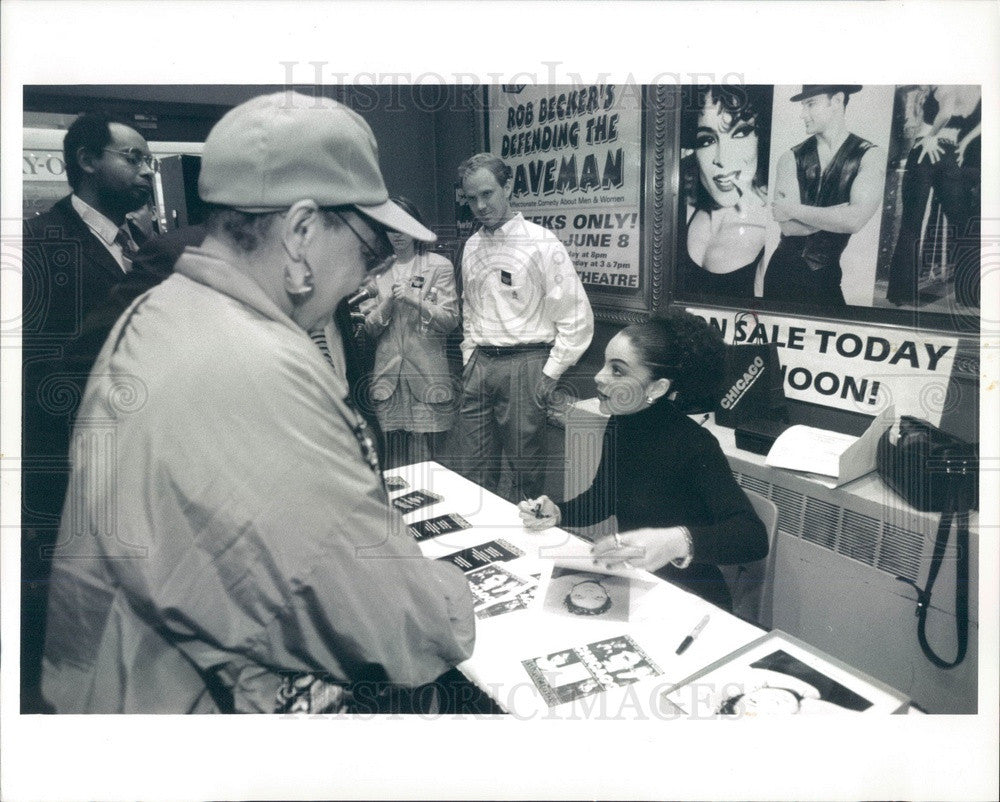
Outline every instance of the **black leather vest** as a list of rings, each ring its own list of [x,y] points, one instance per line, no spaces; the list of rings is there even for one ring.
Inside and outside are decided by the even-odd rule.
[[[827,207],[849,202],[851,188],[859,170],[862,157],[874,144],[850,132],[824,171],[821,169],[815,135],[792,148],[795,159],[801,202],[806,205]],[[808,236],[784,238],[801,245],[801,254],[812,271],[839,265],[839,259],[852,234],[820,231]]]

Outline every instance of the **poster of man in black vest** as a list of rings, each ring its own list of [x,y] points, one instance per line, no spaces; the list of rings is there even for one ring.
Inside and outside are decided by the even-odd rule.
[[[803,85],[801,91],[791,97],[790,102],[800,104],[800,115],[808,137],[781,155],[777,164],[771,203],[773,217],[781,230],[781,238],[768,263],[763,282],[763,298],[771,300],[790,301],[828,307],[842,307],[847,304],[842,286],[844,273],[841,257],[851,238],[870,221],[881,204],[885,179],[885,157],[883,148],[847,129],[846,111],[852,96],[862,91],[862,85]]]

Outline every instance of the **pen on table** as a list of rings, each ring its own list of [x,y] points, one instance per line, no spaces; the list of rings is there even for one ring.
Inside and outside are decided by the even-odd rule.
[[[710,415],[710,413],[705,413],[703,417],[699,423],[699,426],[703,426],[709,419]]]
[[[689,647],[702,631],[709,621],[710,615],[706,614],[699,622],[691,632],[689,635],[685,636],[676,651],[677,656],[681,654]]]

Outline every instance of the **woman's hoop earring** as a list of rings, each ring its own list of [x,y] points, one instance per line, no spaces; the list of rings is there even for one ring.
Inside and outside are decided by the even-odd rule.
[[[293,306],[299,306],[309,300],[315,291],[314,276],[308,264],[305,265],[305,270],[300,283],[296,282],[287,263],[284,270],[284,289]]]

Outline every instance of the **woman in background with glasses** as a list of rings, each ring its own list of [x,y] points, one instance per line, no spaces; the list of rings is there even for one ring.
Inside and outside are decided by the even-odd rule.
[[[433,459],[439,453],[443,440],[454,419],[454,384],[445,354],[446,337],[458,324],[459,310],[453,265],[445,257],[428,251],[428,246],[402,233],[390,230],[388,234],[397,258],[394,265],[375,279],[376,298],[365,307],[365,330],[377,343],[369,394],[386,439],[386,468]],[[391,200],[423,224],[422,214],[410,200],[398,196]]]

